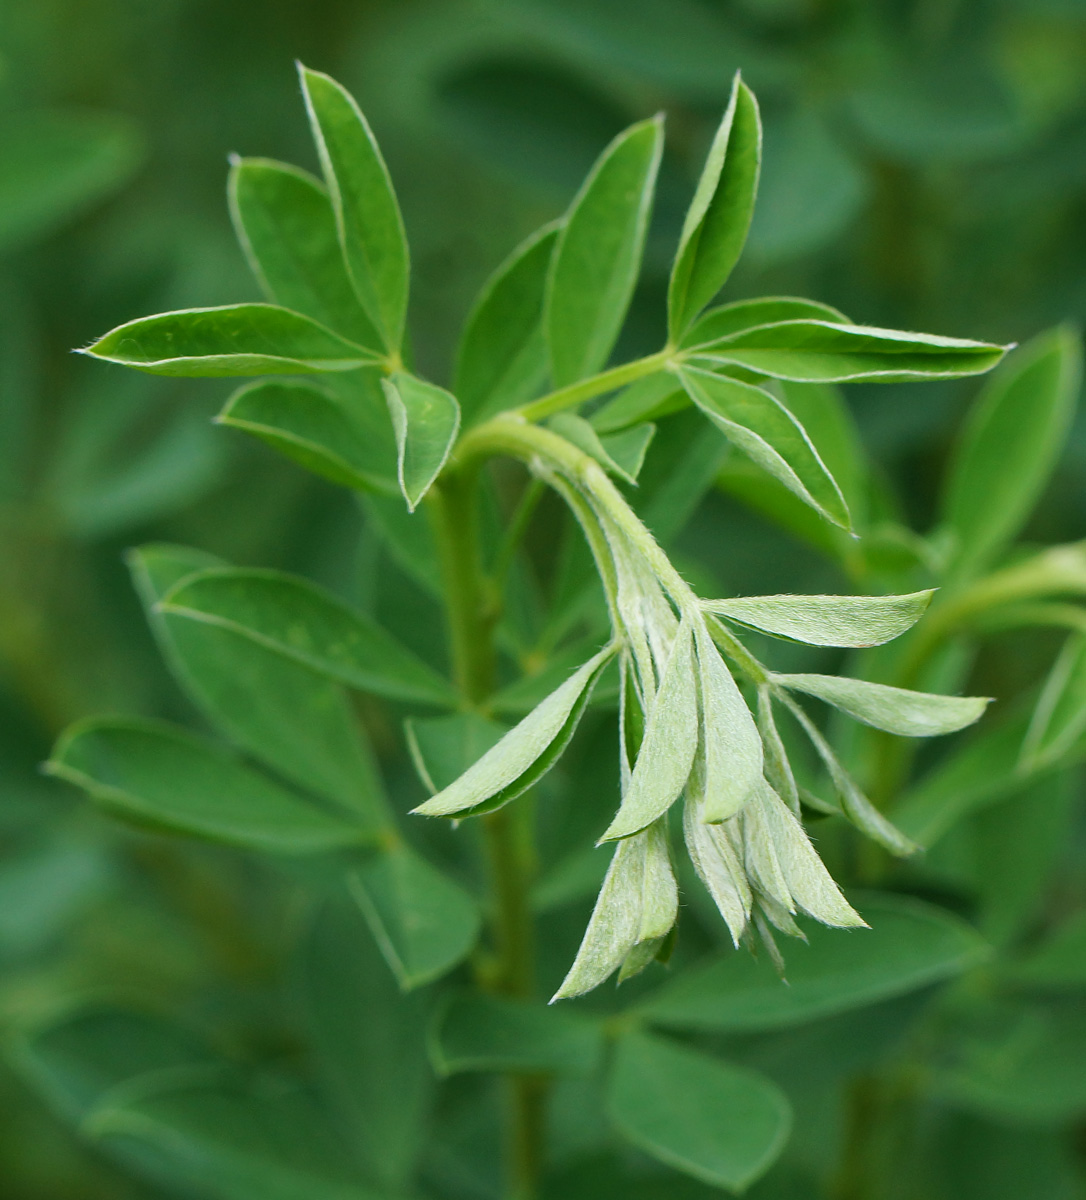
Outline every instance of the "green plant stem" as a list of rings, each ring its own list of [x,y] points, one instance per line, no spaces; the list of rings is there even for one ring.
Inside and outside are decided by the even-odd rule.
[[[605,371],[554,391],[515,410],[527,420],[536,421],[577,405],[587,400],[614,390],[665,369],[674,358],[674,349],[669,346],[656,353]]]

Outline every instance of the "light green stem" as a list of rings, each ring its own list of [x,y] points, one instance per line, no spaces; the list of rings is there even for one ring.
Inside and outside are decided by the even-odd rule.
[[[536,421],[577,405],[587,400],[614,390],[665,369],[674,357],[674,350],[670,346],[654,354],[611,369],[556,390],[515,410],[527,420]]]

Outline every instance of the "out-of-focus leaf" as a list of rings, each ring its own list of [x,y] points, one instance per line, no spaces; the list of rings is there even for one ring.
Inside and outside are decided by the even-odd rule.
[[[560,226],[554,223],[543,227],[521,244],[487,281],[466,323],[458,351],[453,390],[462,407],[466,425],[505,409],[515,407],[533,397],[547,376],[547,352],[542,323],[545,287]]]
[[[398,446],[398,472],[400,487],[410,511],[414,511],[444,465],[455,441],[460,425],[460,410],[456,398],[445,390],[401,371],[382,382]]]
[[[791,1126],[791,1109],[784,1095],[767,1078],[666,1040],[635,1033],[619,1040],[607,1088],[607,1111],[620,1132],[641,1149],[670,1166],[716,1187],[739,1192],[766,1172],[782,1150]]]
[[[660,372],[642,379],[624,389],[590,416],[589,421],[597,432],[604,436],[638,426],[642,422],[661,417],[685,407],[688,401],[677,379],[668,372]]]
[[[1005,972],[1014,982],[1043,989],[1086,988],[1086,913],[1078,912],[1059,925],[1029,956],[1004,968]]]
[[[298,66],[315,141],[331,199],[347,269],[356,292],[373,325],[377,328],[390,354],[398,353],[402,342],[408,297],[409,267],[407,240],[391,180],[371,129],[351,95],[329,76]]]
[[[749,1032],[782,1028],[872,1004],[951,978],[985,960],[990,950],[975,930],[957,917],[930,904],[887,894],[867,897],[858,904],[871,929],[844,932],[813,923],[805,928],[809,943],[792,948],[787,960],[787,984],[783,983],[768,958],[757,959],[740,950],[686,971],[639,1004],[638,1011],[649,1022],[677,1029],[729,1032]]]
[[[539,1073],[567,1075],[590,1075],[598,1068],[603,1048],[602,1029],[597,1021],[576,1012],[486,994],[462,993],[452,995],[437,1015],[430,1037],[430,1050],[435,1069],[443,1075],[469,1071]]]
[[[356,689],[395,699],[447,706],[457,703],[457,694],[450,684],[369,617],[350,608],[332,594],[302,578],[264,569],[215,568],[188,576],[164,596],[158,609],[171,615],[227,629]]]
[[[480,930],[480,913],[469,893],[409,847],[399,843],[369,861],[350,875],[350,887],[384,956],[402,989],[409,990],[446,974],[472,950]]]
[[[721,616],[780,637],[813,645],[862,648],[882,644],[901,635],[919,620],[930,603],[933,591],[929,590],[898,596],[833,596],[785,595],[705,601],[703,607]]]
[[[1030,771],[1053,764],[1068,753],[1086,732],[1086,634],[1075,634],[1068,639],[1045,681],[1022,747],[1022,764]]]
[[[230,377],[269,374],[298,374],[349,371],[374,363],[374,353],[345,339],[306,316],[270,304],[239,304],[213,308],[192,309],[142,318],[121,325],[81,352],[90,356],[158,375],[193,377]]]
[[[433,793],[444,790],[502,739],[508,731],[507,727],[472,711],[433,718],[408,718],[405,727],[409,749],[417,771],[424,785]]]
[[[558,236],[548,277],[544,319],[553,385],[560,387],[597,372],[605,365],[619,333],[638,276],[663,142],[662,120],[657,118],[633,126],[607,146],[574,201]]]
[[[115,885],[111,857],[104,848],[90,841],[60,834],[40,845],[0,860],[0,954],[7,958],[42,951],[74,921],[78,921],[91,905],[109,893]]]
[[[1008,360],[986,385],[972,410],[948,478],[942,521],[956,539],[955,570],[966,573],[976,572],[1019,532],[1047,481],[1061,449],[1077,402],[1082,377],[1082,351],[1079,336],[1071,328],[1061,327],[1036,338]]]
[[[593,458],[611,474],[630,484],[634,484],[655,429],[653,425],[638,425],[622,433],[610,435],[605,442],[588,421],[574,413],[565,412],[558,414],[550,420],[549,427]],[[609,452],[611,448],[617,449],[620,457],[625,459],[632,471]]]
[[[63,735],[46,767],[49,773],[85,789],[93,799],[118,816],[136,822],[253,849],[289,854],[318,852],[359,842],[366,832],[346,820],[315,807],[244,765],[223,749],[178,728],[147,720],[106,718],[80,721]]]

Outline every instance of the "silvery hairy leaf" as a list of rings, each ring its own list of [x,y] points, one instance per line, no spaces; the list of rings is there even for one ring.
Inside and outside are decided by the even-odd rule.
[[[798,789],[788,756],[776,724],[772,708],[772,696],[768,686],[763,685],[758,688],[757,713],[757,725],[762,741],[766,779],[791,809],[798,817],[800,810]]]
[[[719,910],[737,947],[746,929],[751,913],[753,898],[741,859],[741,846],[738,850],[734,840],[738,832],[735,820],[717,825],[707,825],[699,815],[701,788],[705,773],[697,763],[689,786],[683,814],[684,835],[689,855],[697,873]]]
[[[548,753],[556,741],[566,744],[569,722],[579,716],[588,695],[603,668],[616,652],[613,646],[608,646],[583,665],[560,687],[542,702],[460,777],[429,800],[414,809],[414,813],[429,816],[460,816],[484,806],[489,810],[512,799],[537,781],[543,772],[533,770],[542,758],[545,769],[554,764]]]
[[[658,822],[634,836],[622,840],[617,847],[574,963],[551,1002],[582,994],[599,985],[621,966],[629,953],[638,944],[662,938],[674,924],[678,908],[677,888],[670,864],[663,822]]]
[[[854,648],[863,648],[882,644],[904,633],[923,615],[935,592],[929,589],[911,594],[890,596],[780,595],[713,600],[702,602],[705,609],[725,618],[779,637],[812,645]]]

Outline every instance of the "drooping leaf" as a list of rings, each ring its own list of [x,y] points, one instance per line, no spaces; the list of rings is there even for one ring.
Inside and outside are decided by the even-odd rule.
[[[555,246],[547,287],[544,318],[552,382],[558,388],[595,373],[605,365],[621,327],[638,276],[663,142],[662,119],[657,118],[634,125],[606,147],[573,202]]]
[[[702,314],[682,338],[681,346],[688,349],[710,344],[743,330],[784,321],[805,319],[822,320],[833,323],[850,324],[848,318],[832,306],[803,298],[789,297],[763,297],[734,302],[716,307]]]
[[[1069,328],[1061,327],[1037,337],[1015,355],[991,378],[972,410],[948,477],[942,520],[957,538],[956,570],[974,572],[1017,534],[1036,502],[1055,464],[1077,403],[1082,373],[1082,352],[1079,335]]]
[[[349,875],[350,887],[385,958],[402,989],[410,990],[446,974],[472,950],[480,929],[480,913],[473,899],[463,888],[406,845],[398,842]]]
[[[568,1009],[557,1009],[510,998],[474,993],[453,993],[438,1014],[430,1035],[430,1054],[435,1068],[441,1076],[468,1071],[538,1073],[580,1076],[592,1074],[598,1066],[603,1048],[603,1031],[598,1021]]]
[[[629,480],[636,482],[643,467],[646,455],[655,435],[656,427],[652,422],[644,422],[614,433],[602,435],[599,440],[606,455]]]
[[[776,323],[737,332],[697,350],[694,361],[719,368],[738,367],[778,379],[799,382],[847,382],[851,381],[892,382],[956,378],[983,373],[1000,362],[1008,347],[961,339],[834,323],[822,320],[802,319]]]
[[[677,632],[659,687],[629,785],[618,812],[599,841],[610,841],[627,837],[649,826],[668,810],[681,793],[689,777],[698,743],[698,700],[692,627],[689,621],[684,621]]]
[[[643,378],[625,388],[588,418],[595,429],[603,438],[661,417],[686,407],[689,402],[678,381],[671,373],[662,371]]]
[[[782,1151],[791,1127],[791,1109],[783,1093],[766,1077],[663,1039],[638,1033],[620,1038],[607,1086],[607,1111],[620,1133],[645,1152],[676,1169],[716,1187],[740,1192],[765,1173]]]
[[[991,701],[987,698],[946,696],[919,692],[850,678],[809,674],[783,674],[772,677],[779,686],[813,695],[838,708],[859,721],[902,736],[927,737],[955,732],[977,721]]]
[[[705,601],[703,606],[713,613],[782,638],[813,645],[858,648],[879,645],[898,637],[918,621],[927,608],[934,593],[931,589],[910,594],[895,596],[833,596],[781,595]]]
[[[548,423],[551,429],[586,453],[613,475],[632,485],[636,483],[636,478],[655,429],[653,425],[640,425],[604,440],[587,420],[574,413],[566,412],[555,415]],[[619,456],[627,460],[633,471],[615,459],[609,451],[609,445],[618,449]]]
[[[733,1033],[779,1029],[883,1001],[955,976],[985,960],[991,951],[975,930],[958,917],[925,902],[889,894],[861,897],[859,907],[871,928],[859,931],[842,931],[810,923],[805,929],[809,944],[795,946],[788,955],[787,985],[783,984],[771,962],[739,951],[687,970],[642,1002],[637,1010],[644,1020],[670,1028]]]
[[[60,739],[47,766],[48,772],[78,786],[115,815],[134,822],[258,850],[289,854],[312,853],[360,842],[366,831],[309,803],[246,766],[224,749],[175,727],[145,719],[89,719],[72,726]]]
[[[404,226],[388,171],[368,123],[350,94],[329,76],[298,66],[313,134],[335,214],[340,243],[348,271],[361,304],[384,341],[385,347],[392,356],[399,352],[403,337],[409,286],[409,256]]]
[[[727,110],[715,136],[685,221],[669,284],[668,299],[668,326],[670,339],[677,343],[689,326],[725,283],[742,251],[752,217],[760,167],[762,133],[757,101],[736,73]]]
[[[756,463],[829,521],[846,529],[850,528],[850,514],[839,487],[796,418],[770,393],[756,386],[696,368],[686,367],[680,371],[680,378],[690,398],[728,438]]]
[[[234,227],[254,273],[271,301],[302,314],[379,354],[382,341],[356,295],[347,272],[338,239],[335,216],[327,191],[319,181],[297,167],[266,159],[238,159],[232,162],[228,185],[228,195]]]
[[[1073,634],[1064,645],[1044,684],[1022,747],[1022,761],[1031,771],[1053,764],[1070,751],[1075,744],[1086,732],[1086,634]]]
[[[219,424],[249,432],[307,469],[335,483],[361,491],[398,492],[396,477],[396,452],[383,395],[377,390],[380,409],[364,400],[354,404],[321,389],[306,384],[259,381],[245,385],[232,396],[216,420]],[[365,372],[376,388],[377,372]]]
[[[459,816],[467,813],[489,811],[506,803],[534,784],[554,763],[565,748],[582,714],[593,686],[615,650],[609,645],[587,662],[456,780],[413,811],[426,816]]]
[[[159,375],[193,377],[230,377],[269,374],[298,374],[351,371],[374,363],[374,353],[345,339],[306,316],[269,304],[239,304],[213,308],[192,309],[140,318],[117,327],[81,352],[87,355]]]
[[[463,409],[466,425],[531,399],[547,376],[548,362],[542,321],[546,281],[560,226],[553,222],[537,231],[521,244],[487,281],[465,325],[458,352],[453,389]]]
[[[455,397],[443,389],[403,372],[398,372],[382,382],[398,446],[398,471],[400,486],[410,511],[414,510],[443,467],[458,433],[460,424],[460,409]]]
[[[752,911],[753,899],[749,880],[740,856],[741,847],[732,841],[732,827],[708,824],[700,818],[700,802],[703,789],[704,772],[697,761],[688,787],[683,816],[684,839],[693,866],[728,927],[734,944],[738,947],[747,927]]]
[[[395,699],[451,707],[458,698],[451,685],[371,618],[350,608],[336,596],[300,577],[265,569],[214,568],[189,576],[164,595],[158,610],[176,617],[226,629],[356,689]]]

